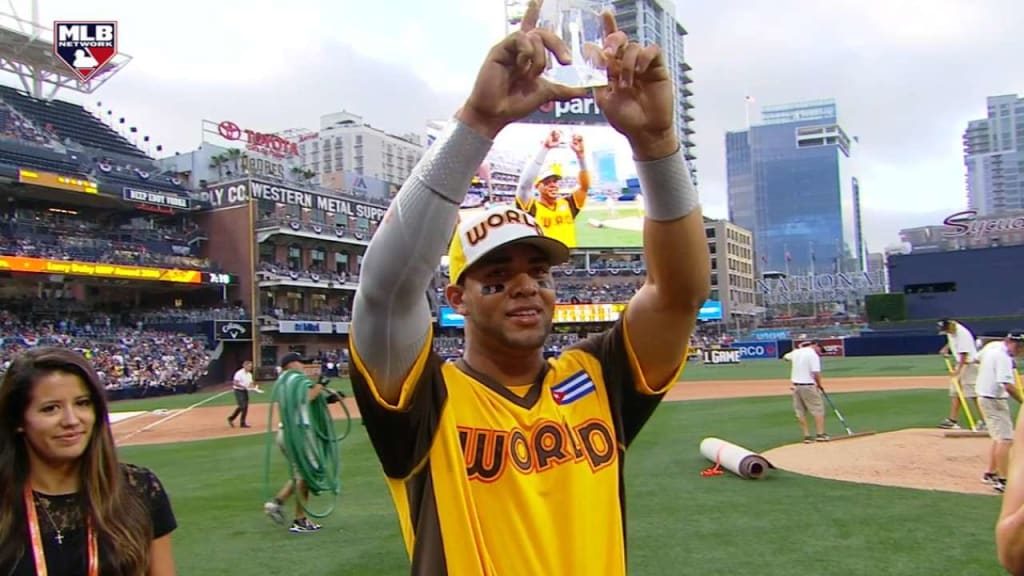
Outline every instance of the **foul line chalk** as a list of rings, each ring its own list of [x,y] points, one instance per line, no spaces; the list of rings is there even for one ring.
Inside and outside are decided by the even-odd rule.
[[[227,394],[233,391],[229,389],[216,394],[212,396],[173,413],[128,434],[116,440],[119,442],[127,440],[138,434],[149,430],[161,424],[169,421],[177,417]]]

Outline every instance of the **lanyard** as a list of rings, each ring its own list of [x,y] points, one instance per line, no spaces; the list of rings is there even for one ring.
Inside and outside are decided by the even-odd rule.
[[[28,521],[34,560],[37,576],[48,576],[48,573],[35,503],[30,485],[25,484],[24,499]],[[93,529],[91,517],[87,521],[87,528],[88,576],[99,576],[98,546],[96,536]]]

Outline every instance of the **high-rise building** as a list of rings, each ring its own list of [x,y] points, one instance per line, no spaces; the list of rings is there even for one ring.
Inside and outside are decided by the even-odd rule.
[[[754,255],[751,232],[726,220],[715,220],[705,217],[704,226],[711,257],[711,294],[708,300],[721,302],[724,320],[729,321],[733,316],[746,314],[756,305],[755,296]]]
[[[400,135],[389,134],[364,122],[363,117],[343,111],[322,116],[317,137],[298,143],[298,149],[303,168],[313,172],[318,183],[327,188],[342,190],[345,185],[345,173],[349,172],[378,179],[388,183],[400,185],[406,180],[425,151],[419,136],[414,134]]]
[[[859,221],[859,185],[850,172],[849,160],[851,140],[839,124],[835,101],[830,99],[763,107],[761,122],[743,131],[726,133],[727,175],[729,220],[753,232],[757,268],[761,273],[770,271],[800,274],[863,270],[865,255]]]
[[[670,0],[616,0],[612,2],[618,27],[632,39],[643,45],[654,43],[660,46],[669,68],[672,72],[674,84],[677,88],[675,119],[679,137],[695,183],[697,172],[692,163],[696,158],[692,136],[695,131],[690,124],[695,121],[690,111],[694,108],[692,100],[693,93],[689,86],[694,82],[688,74],[691,68],[684,58],[684,38],[688,33],[676,16],[676,5]]]
[[[1024,99],[1014,94],[987,97],[987,118],[970,121],[963,137],[969,207],[978,211],[979,215],[989,215],[1024,209]]]

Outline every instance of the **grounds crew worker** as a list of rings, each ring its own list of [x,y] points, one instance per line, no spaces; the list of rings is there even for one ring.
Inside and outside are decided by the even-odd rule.
[[[1023,401],[1017,388],[1013,357],[1021,350],[1020,342],[1024,340],[1024,335],[1009,334],[1004,339],[988,343],[980,352],[977,385],[978,402],[987,424],[988,433],[992,440],[988,470],[983,477],[983,481],[989,484],[998,492],[1005,492],[1008,459],[1014,433],[1008,397],[1012,396],[1019,404]]]
[[[629,141],[648,204],[644,223],[647,279],[611,328],[544,360],[544,341],[551,334],[555,295],[553,267],[569,260],[569,248],[544,234],[534,217],[512,206],[500,206],[464,219],[456,229],[456,216],[471,179],[501,130],[551,101],[587,96],[589,90],[555,85],[542,78],[548,49],[564,61],[569,51],[554,33],[535,29],[540,7],[532,1],[519,29],[487,53],[471,93],[444,134],[428,150],[394,200],[365,254],[350,327],[353,391],[392,495],[413,574],[473,576],[491,575],[622,575],[626,573],[624,453],[684,368],[688,340],[710,288],[710,260],[698,195],[693,187],[674,126],[675,88],[659,46],[631,43],[606,12],[604,54],[608,61],[610,85],[595,89],[597,102],[607,121]],[[459,360],[444,362],[432,346],[432,322],[426,292],[447,246],[450,271],[446,299],[465,320],[465,352]]]
[[[977,362],[978,350],[976,341],[974,336],[968,328],[959,322],[949,319],[943,319],[938,322],[939,333],[947,336],[947,343],[939,352],[945,356],[951,354],[955,359],[954,374],[959,381],[965,401],[973,400],[978,413],[976,424],[978,430],[985,430],[985,422],[980,406],[977,401],[976,382],[978,374],[978,366]],[[961,408],[955,384],[951,378],[949,389],[951,403],[949,416],[938,427],[945,429],[957,429],[961,428],[958,422],[959,413]]]
[[[285,519],[282,505],[294,494],[296,495],[294,519],[288,530],[292,533],[306,533],[318,531],[323,527],[307,517],[303,503],[309,500],[309,488],[293,464],[289,462],[292,476],[272,499],[264,504],[264,512],[275,522],[283,524]],[[276,385],[309,386],[307,398],[310,403],[322,393],[327,394],[327,403],[334,403],[340,401],[341,394],[326,387],[331,379],[322,373],[316,383],[304,375],[303,369],[306,364],[311,362],[298,353],[292,352],[287,354],[281,359],[280,366],[281,370]],[[276,437],[276,444],[287,460],[288,458],[285,442],[285,428],[280,424]],[[303,405],[301,411],[303,419],[308,419],[308,405]]]
[[[1024,410],[1020,410],[1014,433],[1014,437],[1009,449],[1006,479],[1000,512],[995,530],[997,554],[1001,565],[1013,576],[1024,576],[1024,425],[1021,421],[1024,416]],[[1018,331],[1008,339],[1013,341],[1018,355],[1024,352],[1024,333]]]
[[[807,341],[802,343],[800,347],[787,353],[783,358],[791,363],[791,376],[793,407],[802,431],[804,443],[823,442],[831,439],[825,432],[824,413],[824,399],[820,388],[821,382],[820,344],[813,341]],[[815,419],[816,437],[811,437],[806,417],[807,412],[811,414]]]

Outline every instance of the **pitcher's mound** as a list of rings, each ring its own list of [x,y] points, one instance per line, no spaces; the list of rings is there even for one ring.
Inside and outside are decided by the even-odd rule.
[[[999,495],[993,489],[980,481],[986,467],[991,440],[987,437],[945,438],[941,429],[906,429],[898,431],[832,441],[827,443],[785,445],[761,454],[778,468],[810,476],[888,486],[978,494]]]

